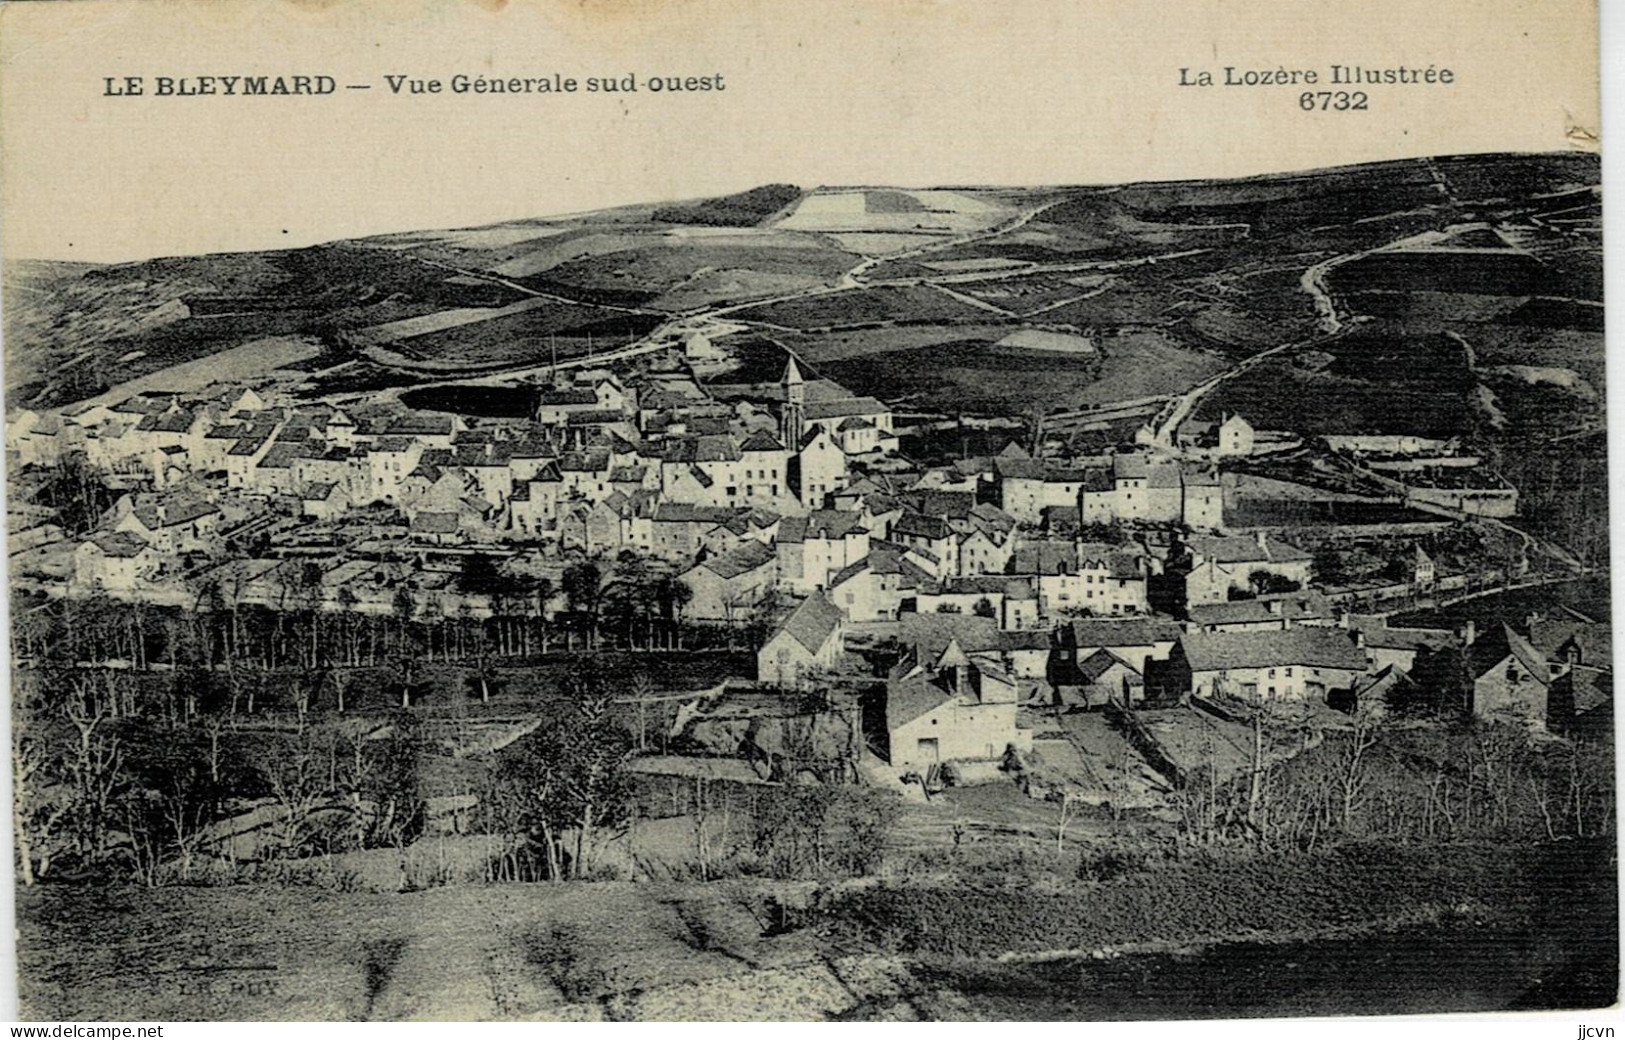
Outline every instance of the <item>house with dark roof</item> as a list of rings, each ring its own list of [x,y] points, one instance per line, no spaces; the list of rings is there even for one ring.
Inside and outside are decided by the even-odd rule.
[[[712,556],[681,574],[678,579],[691,589],[692,597],[685,611],[686,617],[699,621],[740,626],[751,620],[755,610],[775,583],[777,557],[773,547],[757,540],[745,540],[731,550]]]
[[[301,514],[315,519],[326,520],[336,519],[350,508],[350,499],[345,485],[337,482],[312,482],[305,484],[300,494]]]
[[[1191,626],[1207,631],[1261,631],[1283,629],[1301,625],[1334,626],[1339,623],[1340,613],[1322,593],[1311,588],[1295,592],[1266,594],[1250,599],[1196,605],[1188,608]]]
[[[888,675],[886,710],[890,765],[896,770],[925,771],[949,761],[999,761],[1009,749],[1030,750],[1032,734],[1017,725],[1018,698],[1016,681],[991,655],[967,652],[955,638],[933,655],[917,647],[905,655]]]
[[[1006,598],[1013,596],[1031,600],[1035,595],[1031,577],[1016,575],[984,574],[980,575],[954,576],[929,581],[918,588],[917,609],[920,613],[950,613],[977,614],[997,620],[1004,619]]]
[[[115,530],[130,533],[151,546],[158,554],[169,555],[209,549],[220,518],[220,509],[204,499],[175,495],[143,496],[139,501],[124,498],[115,509],[119,517],[115,524]]]
[[[649,546],[652,553],[659,558],[688,565],[703,546],[704,536],[712,529],[731,520],[736,511],[730,508],[660,501],[649,518],[650,528]]]
[[[885,543],[871,541],[871,550],[868,555],[842,569],[830,579],[828,594],[853,623],[861,623],[898,620],[901,611],[914,607],[919,590],[932,576],[916,564],[902,551]]]
[[[1467,664],[1473,683],[1471,699],[1472,712],[1477,715],[1538,724],[1545,723],[1551,684],[1564,670],[1561,663],[1551,661],[1509,625],[1501,623],[1476,636],[1466,649]]]
[[[113,592],[128,592],[137,588],[155,572],[159,564],[159,555],[149,543],[135,533],[123,530],[94,534],[75,550],[73,561],[73,578],[75,586],[87,591],[97,589]]]
[[[911,549],[916,549],[938,561],[932,570],[937,577],[945,577],[958,573],[958,550],[959,540],[955,531],[947,520],[939,516],[927,515],[912,511],[905,511],[890,524],[887,537],[892,541]]]
[[[1148,568],[1144,555],[1134,547],[1067,540],[1043,540],[1017,545],[1012,555],[1008,572],[1031,577],[1038,594],[1038,612],[1048,617],[1078,614],[1111,617],[1149,613]]]
[[[1107,649],[1130,665],[1135,671],[1143,675],[1148,671],[1148,661],[1167,662],[1180,635],[1180,628],[1170,619],[1161,616],[1124,619],[1080,619],[1058,626],[1052,634],[1049,662],[1049,681],[1054,687],[1086,685],[1087,680],[1078,665],[1100,649]]]
[[[833,576],[870,553],[870,535],[859,513],[817,508],[805,516],[786,516],[779,521],[776,538],[780,587],[797,594],[805,594],[828,587]]]
[[[819,592],[808,597],[785,618],[757,654],[757,681],[787,688],[799,686],[817,670],[834,668],[844,651],[843,638],[846,622],[843,612]]]
[[[1186,541],[1186,560],[1180,569],[1183,574],[1184,598],[1187,607],[1229,601],[1231,589],[1252,591],[1254,574],[1269,576],[1305,589],[1310,584],[1312,554],[1264,532],[1258,532],[1250,536],[1193,535]]]
[[[1144,677],[1134,666],[1110,650],[1101,647],[1077,663],[1076,683],[1053,687],[1053,703],[1058,706],[1074,709],[1088,709],[1101,708],[1113,701],[1123,705],[1136,706],[1144,700]]]
[[[1255,703],[1289,702],[1326,704],[1329,697],[1346,694],[1369,669],[1366,656],[1347,631],[1337,628],[1301,627],[1275,631],[1211,632],[1197,630],[1184,632],[1170,657],[1169,675],[1190,695],[1207,698],[1227,696]]]
[[[1388,715],[1398,699],[1412,692],[1415,686],[1406,669],[1389,664],[1358,678],[1350,690],[1345,693],[1329,694],[1328,702],[1330,706],[1349,713],[1378,718]]]
[[[1390,627],[1386,615],[1351,615],[1348,619],[1348,626],[1358,645],[1365,651],[1370,668],[1374,672],[1392,667],[1408,673],[1414,669],[1418,655],[1431,654],[1459,641],[1454,633],[1440,629],[1398,628]]]

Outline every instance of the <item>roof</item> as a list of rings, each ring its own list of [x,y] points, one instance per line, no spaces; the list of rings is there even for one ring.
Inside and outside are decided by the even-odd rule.
[[[1216,469],[1195,465],[1186,465],[1181,472],[1184,485],[1188,487],[1195,487],[1204,486],[1217,487],[1221,485],[1220,475]]]
[[[90,538],[88,544],[94,544],[107,556],[121,558],[132,558],[149,548],[148,543],[133,533],[120,531],[95,534]]]
[[[1455,637],[1447,631],[1434,629],[1392,628],[1388,626],[1386,617],[1351,615],[1349,619],[1350,628],[1363,636],[1367,647],[1406,650],[1437,650],[1453,642]]]
[[[812,420],[833,419],[856,415],[873,415],[890,413],[889,407],[874,397],[860,396],[809,403],[804,407],[805,418]]]
[[[1555,686],[1559,686],[1569,693],[1575,714],[1580,715],[1594,710],[1610,702],[1612,697],[1612,675],[1610,670],[1579,666],[1572,669],[1556,681]]]
[[[1020,583],[1022,579],[1001,575],[989,574],[983,575],[954,576],[945,578],[937,584],[938,591],[943,594],[964,595],[980,594],[1004,596],[1006,586],[1015,583]]]
[[[874,544],[870,554],[840,570],[830,581],[830,588],[836,588],[865,571],[879,575],[898,574],[901,588],[917,588],[931,580],[930,574],[908,559],[900,552]]]
[[[893,731],[957,698],[951,694],[930,675],[922,673],[889,682],[887,687],[886,718],[888,731]]]
[[[714,525],[723,523],[732,517],[734,510],[726,507],[705,506],[687,503],[661,502],[657,508],[652,518],[656,522],[681,523],[698,523]]]
[[[828,540],[841,539],[864,531],[862,514],[852,511],[819,509],[804,517],[785,517],[780,523],[776,540],[783,543],[800,543],[809,540]]]
[[[757,432],[746,439],[740,446],[740,450],[744,452],[774,452],[787,450],[775,438],[763,432]]]
[[[146,414],[137,426],[138,430],[181,433],[188,431],[195,420],[193,413],[184,409],[171,412]]]
[[[693,463],[715,461],[739,461],[740,449],[731,436],[726,434],[703,434],[678,438],[666,442],[662,456],[664,461],[672,463]]]
[[[908,536],[922,538],[933,541],[942,540],[952,536],[953,530],[945,519],[934,516],[927,516],[912,512],[906,512],[891,524],[891,537]]]
[[[972,614],[906,612],[899,615],[898,639],[902,644],[912,647],[924,658],[933,658],[944,650],[951,641],[955,641],[968,653],[1002,650],[1005,645],[1004,636],[996,620]]]
[[[1140,672],[1108,649],[1099,648],[1078,664],[1078,668],[1087,683],[1093,683],[1114,667],[1121,666],[1135,676],[1139,676]]]
[[[1003,479],[1022,479],[1058,483],[1082,483],[1089,472],[1088,468],[1077,464],[1048,459],[1010,458],[1001,456],[994,460],[994,471]]]
[[[1255,623],[1276,620],[1294,620],[1328,618],[1336,616],[1336,611],[1328,599],[1319,591],[1310,590],[1281,594],[1270,594],[1253,599],[1191,606],[1189,612],[1191,621],[1200,626]]]
[[[1603,623],[1583,621],[1576,619],[1537,619],[1529,621],[1529,642],[1540,652],[1552,659],[1564,659],[1571,647],[1579,649],[1581,661],[1586,665],[1611,669],[1611,626]]]
[[[772,546],[755,540],[748,540],[743,544],[708,559],[699,566],[725,579],[733,578],[756,570],[776,560],[776,553]]]
[[[1375,673],[1358,679],[1352,687],[1356,703],[1368,700],[1378,700],[1385,701],[1398,688],[1409,685],[1411,681],[1407,672],[1393,664],[1384,667]]]
[[[1306,562],[1312,559],[1312,554],[1266,533],[1260,536],[1237,535],[1233,536],[1193,535],[1187,540],[1191,550],[1204,559],[1223,564],[1255,562]]]
[[[571,426],[604,425],[629,421],[627,415],[622,411],[611,409],[594,409],[572,412],[566,418],[566,423]]]
[[[1364,672],[1367,666],[1365,654],[1342,629],[1318,627],[1301,627],[1283,630],[1232,632],[1191,631],[1179,638],[1193,673],[1259,667],[1292,666],[1319,667]]]
[[[1058,632],[1076,647],[1132,647],[1151,646],[1163,642],[1172,643],[1179,639],[1180,630],[1172,619],[1147,617],[1118,619],[1076,619]]]
[[[906,491],[900,497],[912,506],[915,511],[926,516],[941,517],[947,519],[967,519],[978,509],[975,493],[970,491],[947,491],[935,489]]]
[[[842,611],[831,603],[822,593],[815,593],[800,604],[784,621],[777,632],[790,635],[810,653],[818,653],[831,636],[837,633],[844,618]]]
[[[395,418],[386,425],[385,430],[386,434],[405,435],[448,435],[455,431],[455,423],[451,416],[422,413],[408,413]]]
[[[1082,543],[1077,546],[1076,563],[1080,572],[1106,570],[1111,578],[1119,580],[1139,580],[1145,577],[1140,554],[1131,549],[1095,543]]]
[[[1539,683],[1550,685],[1550,666],[1545,656],[1522,635],[1503,623],[1482,634],[1467,649],[1470,673],[1476,678],[1484,675],[1509,657],[1515,658]]]
[[[591,388],[545,388],[537,392],[538,405],[543,407],[552,406],[597,406],[597,397]]]
[[[952,638],[941,651],[929,653],[917,648],[913,660],[905,658],[900,671],[888,679],[886,712],[888,730],[894,730],[950,702],[965,699],[979,700],[986,695],[985,679],[1012,688],[1015,683],[994,658],[966,649]],[[956,669],[968,669],[972,674],[972,686],[956,693],[950,687],[947,677]]]
[[[160,502],[149,500],[133,508],[132,513],[149,531],[188,523],[200,517],[220,512],[215,505],[203,500],[179,498]]]
[[[588,449],[583,451],[569,452],[559,458],[557,465],[561,472],[578,472],[601,473],[610,468],[612,459],[607,449]]]
[[[530,438],[514,443],[511,450],[511,457],[517,459],[547,459],[556,458],[559,452],[555,444],[548,440],[541,438]]]

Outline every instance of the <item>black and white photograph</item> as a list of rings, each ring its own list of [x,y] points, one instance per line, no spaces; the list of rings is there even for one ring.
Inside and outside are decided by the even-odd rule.
[[[1263,30],[1242,31],[1249,5],[1199,1],[1182,27],[1148,4],[1016,3],[1008,30],[965,3],[831,5],[847,22],[756,4],[417,3],[379,4],[8,3],[0,61],[11,830],[20,1022],[447,1021],[1146,1021],[1571,1011],[1550,1033],[1566,1039],[1619,996],[1618,861],[1596,8],[1507,4],[1456,46],[1433,5],[1395,3],[1396,28],[1372,32],[1354,4],[1325,4],[1326,37],[1298,37],[1316,5],[1255,4]]]

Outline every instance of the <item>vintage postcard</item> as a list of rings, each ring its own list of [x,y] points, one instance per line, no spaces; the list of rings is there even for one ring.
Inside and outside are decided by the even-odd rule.
[[[17,1015],[44,1023],[278,1020],[1171,1020],[1565,1009],[1585,1039],[1617,997],[1619,966],[1597,11],[1592,1],[832,0],[78,0],[0,6],[0,181]]]

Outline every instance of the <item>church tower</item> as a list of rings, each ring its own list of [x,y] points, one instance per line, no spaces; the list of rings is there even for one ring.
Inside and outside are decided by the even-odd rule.
[[[791,452],[798,452],[805,425],[805,382],[793,355],[788,362],[781,381],[785,394],[783,409],[781,413],[781,440]]]

